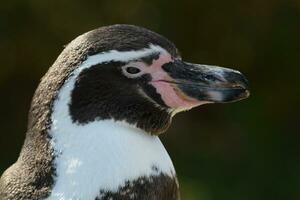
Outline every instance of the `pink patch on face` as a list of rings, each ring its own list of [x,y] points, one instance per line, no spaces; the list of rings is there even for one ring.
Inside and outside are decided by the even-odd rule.
[[[184,96],[184,94],[180,94],[180,91],[176,91],[175,89],[176,87],[174,84],[162,81],[152,81],[151,84],[155,87],[157,91],[161,96],[166,105],[172,108],[178,109],[179,108],[187,109],[200,105],[200,102],[198,100],[194,99]]]
[[[153,60],[153,63],[149,66],[144,66],[142,70],[145,73],[151,74],[152,80],[150,83],[156,88],[156,92],[160,94],[162,99],[165,103],[165,104],[171,108],[178,109],[188,109],[197,106],[201,104],[198,100],[188,97],[181,92],[180,89],[177,88],[176,84],[168,82],[168,81],[172,81],[172,78],[162,69],[162,65],[164,65],[164,64],[172,61],[172,57],[167,53],[161,53],[158,59],[157,60]]]
[[[161,53],[158,59],[153,61],[151,65],[146,67],[143,71],[146,73],[147,73],[151,74],[152,80],[152,81],[165,80],[170,80],[170,78],[166,72],[162,69],[162,65],[164,65],[164,64],[172,61],[172,57],[169,54],[165,53]]]

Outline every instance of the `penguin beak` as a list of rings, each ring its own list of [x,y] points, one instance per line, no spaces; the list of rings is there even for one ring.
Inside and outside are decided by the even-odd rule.
[[[230,69],[221,67],[205,65],[195,64],[184,62],[180,60],[175,60],[175,61],[167,63],[162,66],[162,69],[169,75],[170,79],[165,81],[171,84],[176,87],[184,97],[196,100],[200,102],[215,103],[221,103],[232,102],[247,98],[250,94],[248,87],[248,82],[244,75],[239,72],[235,70]]]

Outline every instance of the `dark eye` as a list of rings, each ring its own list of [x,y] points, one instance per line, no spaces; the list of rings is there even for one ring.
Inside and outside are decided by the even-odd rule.
[[[131,74],[136,74],[140,72],[141,70],[135,67],[128,67],[127,66],[126,71]]]

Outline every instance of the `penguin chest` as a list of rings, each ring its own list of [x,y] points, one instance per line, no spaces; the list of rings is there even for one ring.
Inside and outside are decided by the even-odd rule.
[[[47,200],[58,199],[81,199],[85,200],[92,199],[154,199],[175,199],[175,194],[177,194],[177,185],[175,171],[171,160],[167,152],[157,136],[152,136],[128,125],[124,123],[117,123],[111,120],[99,121],[82,126],[75,125],[67,127],[60,127],[59,124],[54,124],[50,134],[52,138],[50,142],[55,153],[54,166],[56,170],[54,186]]]

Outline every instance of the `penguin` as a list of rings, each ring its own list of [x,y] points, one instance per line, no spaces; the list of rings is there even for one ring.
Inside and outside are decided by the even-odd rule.
[[[183,61],[179,52],[173,43],[164,37],[147,29],[132,25],[112,25],[99,28],[81,35],[68,44],[42,79],[33,97],[28,119],[28,127],[25,141],[17,161],[2,174],[0,181],[0,200],[180,200],[179,187],[174,166],[170,157],[160,140],[159,135],[165,132],[171,124],[172,117],[177,113],[207,103],[221,103],[237,101],[249,97],[248,80],[237,70],[210,65],[195,64]]]

